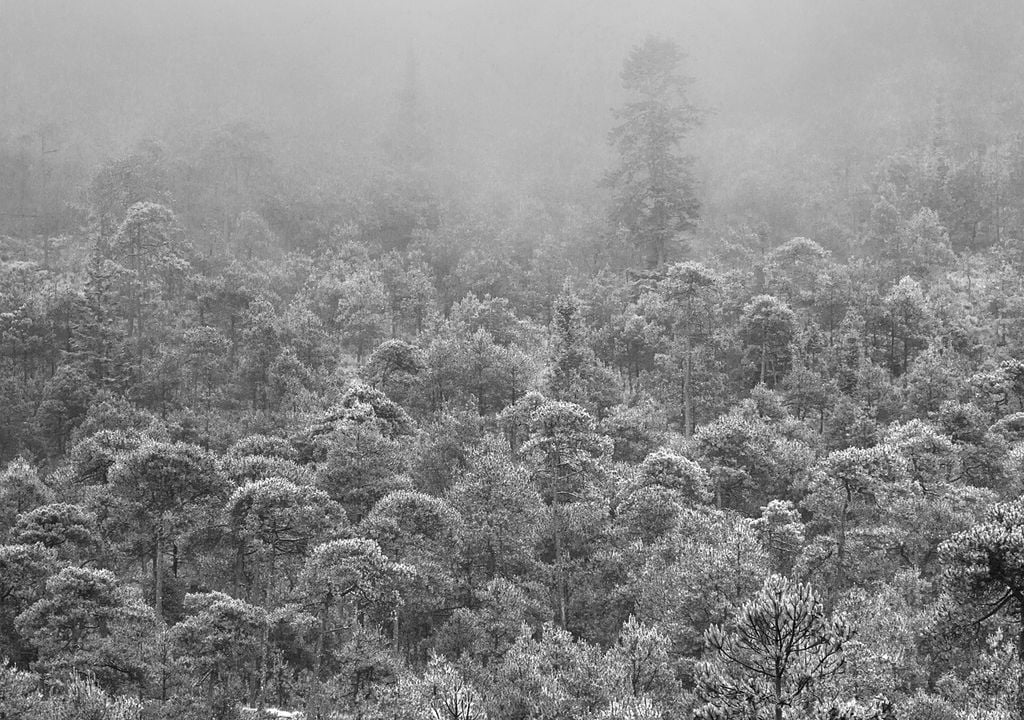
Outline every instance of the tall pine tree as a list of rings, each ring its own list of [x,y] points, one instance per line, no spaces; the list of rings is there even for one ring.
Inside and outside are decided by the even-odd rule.
[[[668,40],[650,37],[641,45],[634,47],[625,61],[621,75],[624,88],[630,96],[630,100],[613,114],[619,123],[611,132],[609,140],[619,153],[619,165],[606,177],[606,182],[615,192],[611,218],[614,232],[623,233],[642,255],[647,268],[653,269],[666,262],[680,244],[682,234],[695,229],[699,209],[691,169],[691,159],[680,153],[680,146],[686,135],[698,123],[698,113],[685,94],[691,79],[681,75],[679,67],[684,55],[676,44]]]

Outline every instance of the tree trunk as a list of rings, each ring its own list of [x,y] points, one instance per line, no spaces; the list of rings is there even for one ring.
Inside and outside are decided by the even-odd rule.
[[[761,349],[760,367],[759,380],[760,384],[764,384],[766,379],[767,357],[767,345],[763,341]]]
[[[163,549],[164,522],[162,516],[158,522],[158,527],[156,532],[154,552],[154,604],[156,616],[161,623],[163,620],[163,590],[164,582]]]
[[[267,665],[269,646],[269,618],[262,630],[261,644],[258,671],[255,705],[260,715],[262,715],[266,700],[265,683],[267,672]]]
[[[760,367],[760,384],[764,384],[766,379],[767,359],[767,320],[762,321],[762,329]]]
[[[848,520],[849,506],[852,499],[848,489],[840,514],[839,537],[837,541],[837,552],[835,578],[829,593],[829,612],[834,608],[841,588],[845,581],[846,528]]]
[[[160,668],[161,681],[160,698],[161,705],[167,701],[167,679],[168,649],[167,651],[168,640],[166,630],[160,632],[161,663]]]
[[[555,503],[552,508],[553,514],[553,529],[555,552],[556,580],[559,605],[559,613],[560,627],[564,630],[567,625],[567,586],[565,575],[561,537],[560,515],[556,498]]]
[[[890,334],[889,343],[888,360],[890,371],[893,369],[895,361],[895,336],[896,332],[895,327],[895,317],[893,316],[890,321]]]
[[[315,648],[314,665],[314,682],[318,683],[322,664],[328,619],[329,605],[325,604],[321,611],[320,625]]]
[[[684,431],[684,437],[688,439],[692,437],[693,433],[693,412],[692,389],[692,338],[689,330],[685,336],[685,361],[684,370],[683,393]]]
[[[319,717],[322,660],[324,652],[325,640],[327,633],[328,617],[331,601],[329,596],[320,609],[320,624],[315,645],[313,675],[311,684],[312,688],[306,699],[306,713],[308,717]]]
[[[782,684],[783,675],[782,670],[776,662],[774,685],[774,720],[783,720]]]
[[[397,606],[393,611],[392,618],[392,634],[394,647],[397,651],[399,647],[400,618]]]

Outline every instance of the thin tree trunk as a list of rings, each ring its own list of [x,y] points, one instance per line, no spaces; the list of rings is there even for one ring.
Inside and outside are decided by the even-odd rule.
[[[265,680],[267,672],[267,662],[269,639],[269,618],[262,630],[260,655],[258,668],[257,687],[257,695],[254,703],[257,708],[259,716],[262,714],[265,704]]]
[[[163,524],[164,524],[162,516],[158,522],[158,527],[155,538],[154,561],[154,573],[155,577],[154,602],[156,616],[162,623],[163,617],[163,591],[164,579],[163,556],[163,537],[164,531]]]
[[[782,670],[779,666],[777,659],[776,664],[774,682],[774,716],[775,720],[783,720],[782,684],[783,675]]]
[[[167,698],[167,665],[168,661],[167,642],[167,636],[166,631],[161,631],[160,635],[161,659],[160,669],[161,679],[161,683],[160,700],[161,704],[165,703]]]
[[[559,604],[559,616],[561,629],[566,629],[567,623],[567,585],[565,577],[561,536],[561,521],[556,497],[555,503],[552,508],[553,512],[554,525],[553,529],[555,549],[555,558],[557,582],[557,589]]]
[[[767,363],[767,344],[766,339],[763,339],[761,348],[760,369],[760,374],[759,379],[761,384],[765,383]]]
[[[693,433],[693,425],[692,376],[692,337],[688,330],[685,336],[685,357],[683,391],[684,431],[684,437],[688,439],[692,437]]]
[[[840,522],[839,537],[837,543],[837,552],[835,578],[833,585],[829,593],[829,612],[834,608],[837,601],[840,590],[845,581],[846,530],[851,499],[849,490],[848,489],[844,500],[840,515]]]
[[[312,683],[312,688],[306,699],[306,714],[310,717],[319,717],[322,660],[324,652],[325,640],[327,632],[328,616],[330,605],[330,597],[321,608],[320,625],[315,647]]]

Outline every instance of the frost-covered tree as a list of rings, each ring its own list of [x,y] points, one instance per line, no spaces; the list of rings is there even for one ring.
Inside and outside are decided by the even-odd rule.
[[[999,504],[991,509],[983,522],[955,535],[942,546],[941,550],[946,566],[945,580],[947,585],[959,602],[975,610],[980,619],[984,620],[1000,614],[1024,622],[1024,503],[1018,502]],[[1024,624],[1022,624],[1017,636],[1017,682],[1016,713],[1018,718],[1024,718]]]
[[[782,720],[786,717],[798,717],[801,708],[815,706],[823,697],[826,684],[843,670],[844,649],[853,632],[841,617],[829,616],[809,585],[793,583],[779,576],[770,576],[760,592],[745,605],[734,622],[726,626],[718,625],[710,627],[705,636],[710,656],[699,668],[699,692],[705,703],[699,713],[700,717],[712,720],[741,717],[762,720]]]

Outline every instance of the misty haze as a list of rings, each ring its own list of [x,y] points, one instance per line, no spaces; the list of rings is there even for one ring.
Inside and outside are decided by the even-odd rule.
[[[1024,720],[1024,0],[176,0],[0,0],[0,720]]]

